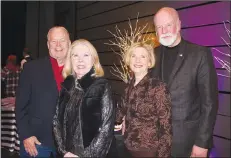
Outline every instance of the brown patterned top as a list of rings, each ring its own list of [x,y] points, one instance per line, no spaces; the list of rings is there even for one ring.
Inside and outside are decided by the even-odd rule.
[[[171,108],[170,95],[167,89],[165,84],[159,80],[150,77],[150,74],[148,74],[134,87],[134,79],[130,82],[125,90],[125,94],[122,100],[121,107],[118,107],[116,119],[116,123],[122,123],[123,116],[125,116],[125,127],[126,127],[124,136],[125,140],[125,144],[128,149],[134,151],[156,151],[155,155],[159,157],[170,157],[171,153],[172,134],[171,117]]]

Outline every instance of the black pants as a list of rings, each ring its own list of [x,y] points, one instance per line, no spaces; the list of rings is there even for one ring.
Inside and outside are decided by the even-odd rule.
[[[118,157],[118,153],[116,140],[114,136],[113,139],[108,153],[106,158],[117,158]]]
[[[124,143],[124,140],[123,135],[119,134],[117,135],[115,135],[116,141],[117,156],[119,158],[132,158],[132,156],[126,147]]]

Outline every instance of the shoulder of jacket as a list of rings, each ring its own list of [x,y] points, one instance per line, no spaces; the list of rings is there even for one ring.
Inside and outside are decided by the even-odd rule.
[[[111,86],[107,79],[103,77],[99,77],[95,78],[95,79],[91,87],[91,88],[95,89],[93,88],[98,88],[102,90],[105,89],[111,89]]]
[[[95,79],[95,84],[108,84],[109,83],[107,79],[103,77],[98,77],[96,78]]]
[[[210,49],[208,47],[200,45],[187,41],[185,41],[187,45],[187,49],[192,50],[192,52],[196,52],[194,51],[198,52],[202,53],[200,52],[206,52]]]
[[[33,60],[32,60],[26,64],[29,66],[32,67],[41,67],[44,63],[48,62],[49,58],[45,57],[47,58],[40,58]]]

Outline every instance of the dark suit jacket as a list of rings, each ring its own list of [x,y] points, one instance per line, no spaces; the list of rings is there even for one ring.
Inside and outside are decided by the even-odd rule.
[[[52,147],[54,146],[54,141],[52,131],[52,123],[56,105],[58,97],[58,91],[51,63],[49,57],[47,57],[42,59],[34,60],[25,65],[20,77],[19,84],[16,95],[16,119],[19,136],[20,140],[22,141],[27,138],[32,136],[36,136],[39,141],[45,146]]]
[[[163,71],[165,66],[173,69],[170,75],[169,80],[167,84],[170,91],[172,103],[172,119],[173,131],[172,154],[174,156],[190,156],[193,145],[205,148],[212,148],[212,141],[213,131],[215,123],[218,106],[218,100],[217,77],[215,68],[213,62],[213,58],[211,52],[208,48],[191,43],[182,39],[179,52],[176,60],[174,65],[163,65],[165,46],[160,46],[155,49],[156,64],[152,71],[153,71],[153,77],[158,77],[163,80]]]

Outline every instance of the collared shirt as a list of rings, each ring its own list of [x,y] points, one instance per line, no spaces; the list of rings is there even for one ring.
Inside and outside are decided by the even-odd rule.
[[[51,60],[52,67],[54,74],[54,75],[56,82],[58,90],[59,92],[61,89],[61,83],[63,82],[62,71],[64,66],[60,66],[59,68],[57,61],[57,60],[51,57],[50,58],[50,62]]]

